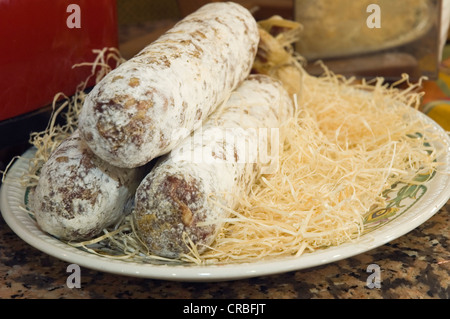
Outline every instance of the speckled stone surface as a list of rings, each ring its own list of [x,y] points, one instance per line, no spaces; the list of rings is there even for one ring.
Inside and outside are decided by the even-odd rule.
[[[417,228],[405,235],[385,245],[354,257],[318,267],[281,274],[235,281],[202,283],[177,282],[122,276],[81,268],[81,288],[69,288],[66,283],[68,275],[67,268],[69,264],[45,254],[27,244],[12,231],[2,218],[0,218],[0,298],[45,299],[67,298],[72,299],[119,299],[123,298],[142,299],[147,298],[170,299],[209,299],[213,298],[240,299],[326,299],[335,298],[351,299],[381,298],[392,299],[448,299],[450,295],[450,214],[450,201],[438,213]],[[380,268],[381,279],[380,288],[369,288],[366,283],[368,277],[367,266],[376,263]]]

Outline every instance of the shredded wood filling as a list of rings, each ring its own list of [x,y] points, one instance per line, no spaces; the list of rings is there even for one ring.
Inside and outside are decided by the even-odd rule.
[[[202,263],[244,261],[281,256],[298,256],[306,252],[341,244],[358,238],[364,230],[363,215],[375,207],[385,207],[386,200],[381,193],[398,181],[414,183],[414,176],[436,169],[439,163],[435,161],[438,155],[429,142],[440,137],[428,133],[428,128],[417,116],[414,111],[420,101],[421,94],[416,92],[420,85],[409,85],[408,89],[402,90],[384,85],[381,78],[372,83],[360,83],[327,72],[323,77],[303,76],[303,90],[297,101],[297,115],[283,127],[284,148],[281,153],[279,173],[261,177],[248,194],[242,196],[240,207],[229,219],[210,250],[199,257]]]

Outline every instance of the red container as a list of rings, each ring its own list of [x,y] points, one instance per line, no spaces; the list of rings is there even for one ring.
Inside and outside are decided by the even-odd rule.
[[[90,67],[71,68],[74,64],[93,61],[95,57],[91,50],[107,47],[118,47],[116,0],[0,0],[0,37],[1,41],[0,60],[0,121],[33,111],[51,104],[56,93],[62,92],[69,96],[75,92],[76,86],[90,74]]]

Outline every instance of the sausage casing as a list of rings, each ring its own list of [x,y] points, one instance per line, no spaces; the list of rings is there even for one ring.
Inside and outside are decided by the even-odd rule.
[[[229,210],[237,207],[240,194],[248,190],[264,167],[257,154],[247,150],[255,150],[248,145],[260,144],[261,140],[257,133],[259,128],[277,128],[293,114],[293,106],[292,101],[280,82],[264,75],[250,75],[231,96],[227,103],[207,120],[201,128],[201,136],[196,138],[196,132],[190,136],[171,152],[160,159],[153,169],[143,180],[136,192],[133,216],[138,234],[152,254],[173,258],[177,258],[188,251],[185,239],[190,238],[201,254],[212,242],[223,224],[223,220],[229,216]],[[263,143],[270,143],[269,148],[276,149],[279,145],[266,138]]]
[[[205,5],[179,22],[171,29],[136,55],[105,76],[93,89],[87,97],[80,114],[79,127],[83,137],[95,154],[117,167],[135,167],[145,164],[155,158],[168,152],[207,118],[249,74],[256,54],[259,38],[257,23],[248,10],[238,4],[230,2],[216,2]],[[181,137],[180,132],[187,133]]]
[[[93,154],[79,134],[78,129],[57,147],[41,170],[38,183],[35,189],[33,204],[34,211],[37,222],[41,229],[63,240],[76,241],[89,239],[98,234],[105,228],[120,220],[124,215],[131,212],[134,199],[135,190],[148,170],[145,166],[133,169],[117,168],[105,162]]]

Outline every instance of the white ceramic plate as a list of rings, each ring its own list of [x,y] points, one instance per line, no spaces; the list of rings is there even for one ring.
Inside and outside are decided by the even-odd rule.
[[[28,150],[21,158],[17,160],[8,172],[1,189],[0,208],[6,222],[16,234],[29,244],[47,254],[70,263],[96,270],[123,275],[157,279],[183,281],[212,281],[233,280],[287,272],[326,264],[360,254],[389,242],[407,233],[422,224],[436,213],[450,199],[450,175],[441,172],[450,172],[450,139],[443,129],[423,114],[418,112],[420,117],[442,136],[443,144],[434,146],[443,152],[438,160],[444,163],[429,181],[419,186],[407,185],[399,185],[396,192],[389,193],[391,200],[388,207],[367,213],[365,217],[365,233],[357,240],[337,246],[302,255],[296,258],[286,258],[246,263],[207,266],[140,263],[121,260],[113,260],[90,253],[70,246],[41,231],[34,220],[25,209],[27,189],[17,181],[28,168],[28,159],[33,156],[33,149]]]

